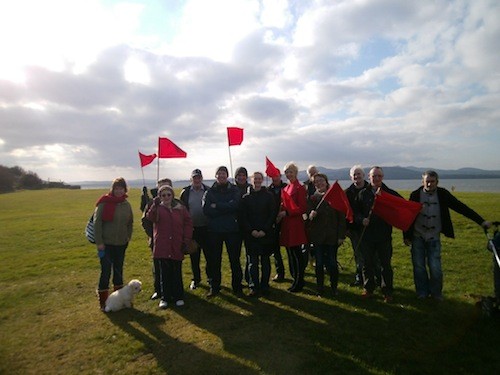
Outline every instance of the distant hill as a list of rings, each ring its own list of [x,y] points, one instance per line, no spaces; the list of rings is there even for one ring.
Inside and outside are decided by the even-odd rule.
[[[500,170],[486,170],[475,168],[462,168],[455,170],[434,169],[439,175],[441,179],[479,179],[500,178]],[[409,166],[408,167],[394,166],[383,166],[386,181],[387,180],[420,180],[423,171],[434,168],[425,168]],[[349,168],[332,169],[320,166],[318,168],[320,172],[326,174],[331,181],[340,180],[349,180]],[[107,188],[111,185],[109,181],[80,181],[71,183],[79,185],[83,188]],[[130,187],[137,188],[143,186],[143,179],[127,181]],[[190,183],[186,180],[174,181],[174,187],[182,187]],[[308,178],[306,171],[299,171],[298,177],[300,181],[304,181]],[[156,185],[156,180],[146,180],[146,185],[150,188]],[[205,183],[210,186],[215,180],[204,180]],[[369,173],[369,168],[365,168],[365,172]]]

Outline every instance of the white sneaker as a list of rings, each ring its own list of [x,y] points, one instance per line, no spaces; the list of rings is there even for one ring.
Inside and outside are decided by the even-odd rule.
[[[197,285],[194,280],[192,281],[191,282],[189,287],[191,290],[195,290],[197,287]]]
[[[185,304],[183,300],[180,300],[176,301],[176,306],[179,307],[184,306],[184,304]]]
[[[166,309],[168,305],[167,301],[161,300],[159,303],[159,308],[164,309]]]

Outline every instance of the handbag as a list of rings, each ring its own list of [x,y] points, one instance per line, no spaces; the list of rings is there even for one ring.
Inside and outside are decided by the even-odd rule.
[[[95,244],[94,229],[94,214],[92,214],[88,220],[88,221],[85,228],[85,236],[90,243]]]
[[[187,245],[183,246],[183,253],[187,255],[188,254],[193,254],[197,252],[198,250],[199,245],[198,244],[195,240],[192,240],[190,244],[191,245]]]

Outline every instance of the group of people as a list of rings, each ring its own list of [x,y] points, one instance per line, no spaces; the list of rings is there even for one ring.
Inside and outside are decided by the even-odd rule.
[[[159,180],[156,188],[150,190],[154,198],[143,200],[142,225],[148,235],[153,258],[154,292],[150,299],[160,299],[159,307],[163,309],[170,303],[180,306],[184,305],[184,289],[182,279],[182,260],[189,253],[193,278],[188,288],[195,290],[202,280],[200,261],[203,252],[206,262],[205,271],[209,287],[207,298],[215,297],[221,290],[223,245],[225,244],[230,264],[232,292],[237,296],[243,296],[244,283],[248,285],[250,297],[269,294],[270,280],[281,282],[285,280],[285,268],[280,248],[285,246],[292,283],[287,290],[293,293],[300,292],[305,286],[304,276],[309,259],[314,258],[317,295],[325,294],[325,274],[330,278],[330,295],[337,296],[339,273],[337,259],[338,248],[348,237],[351,242],[356,265],[355,278],[351,285],[362,287],[362,298],[371,298],[379,286],[385,302],[393,302],[392,237],[392,226],[373,213],[374,199],[381,192],[401,197],[398,193],[385,185],[383,168],[376,166],[370,169],[367,182],[362,166],[356,165],[350,169],[351,185],[344,191],[354,213],[352,222],[348,223],[344,214],[331,206],[324,198],[330,186],[327,176],[311,165],[307,169],[309,179],[302,184],[298,179],[298,166],[290,161],[283,169],[288,183],[283,182],[280,172],[273,176],[269,187],[264,186],[264,174],[256,171],[249,178],[247,170],[242,166],[236,170],[234,183],[229,182],[229,171],[224,165],[216,169],[215,182],[211,187],[204,184],[202,172],[198,169],[192,171],[189,185],[183,188],[178,200],[169,179]],[[436,171],[425,171],[422,177],[422,185],[410,194],[410,200],[422,203],[422,209],[409,230],[404,233],[404,242],[411,247],[411,252],[417,298],[442,300],[443,278],[442,274],[440,233],[453,238],[454,234],[449,208],[488,229],[491,224],[439,185]],[[96,244],[100,255],[101,273],[98,290],[101,309],[109,292],[109,283],[112,271],[114,290],[123,286],[123,262],[126,248],[131,237],[133,219],[132,210],[127,200],[127,185],[121,177],[113,181],[110,192],[97,201],[94,220]],[[274,259],[276,274],[271,280],[271,255]],[[245,250],[245,264],[240,261],[243,243]]]

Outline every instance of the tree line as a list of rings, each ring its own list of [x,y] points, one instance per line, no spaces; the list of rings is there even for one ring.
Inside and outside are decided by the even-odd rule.
[[[0,193],[6,193],[18,190],[37,190],[47,188],[81,188],[78,186],[74,186],[68,185],[62,182],[50,182],[44,181],[34,172],[25,170],[19,166],[7,167],[0,164]]]

